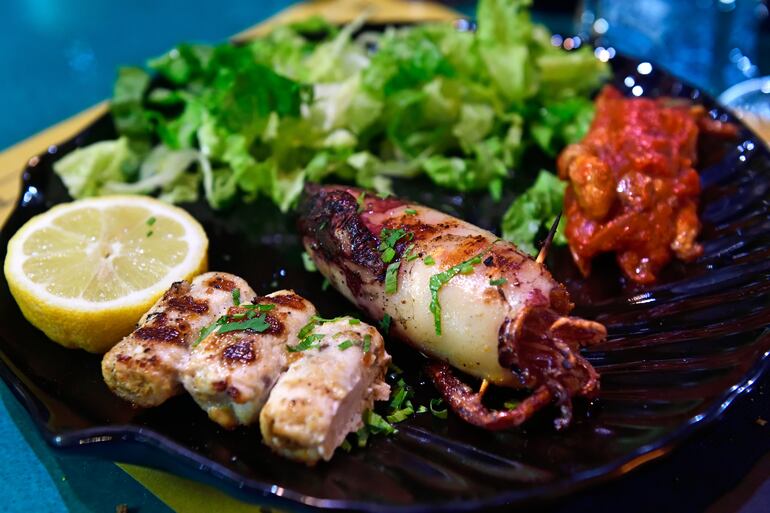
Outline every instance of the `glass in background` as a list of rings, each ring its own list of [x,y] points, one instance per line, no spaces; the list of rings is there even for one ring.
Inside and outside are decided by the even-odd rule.
[[[576,22],[579,35],[594,42],[598,56],[612,54],[616,51],[655,62],[676,75],[704,89],[714,96],[734,84],[759,75],[757,63],[760,24],[768,14],[768,8],[762,0],[659,0],[632,1],[622,0],[583,0],[578,8]]]

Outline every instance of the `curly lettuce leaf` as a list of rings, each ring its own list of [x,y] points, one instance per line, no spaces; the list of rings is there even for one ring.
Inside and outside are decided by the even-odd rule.
[[[542,228],[549,229],[562,209],[564,192],[567,184],[549,172],[542,169],[533,185],[522,194],[514,200],[504,215],[501,228],[503,238],[516,244],[520,250],[532,255],[536,255],[535,239]],[[557,244],[566,244],[566,238],[564,234],[564,223],[561,222],[552,241]]]
[[[54,164],[54,170],[61,179],[71,197],[78,199],[102,194],[106,184],[126,182],[135,175],[139,165],[139,156],[130,148],[128,138],[122,137],[116,140],[101,141],[73,151]]]

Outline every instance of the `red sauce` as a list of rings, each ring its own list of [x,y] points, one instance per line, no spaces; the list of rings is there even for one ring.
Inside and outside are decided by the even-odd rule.
[[[570,182],[565,195],[566,234],[574,260],[584,275],[590,274],[592,258],[600,253],[615,252],[622,271],[631,279],[642,284],[655,281],[661,268],[675,256],[684,261],[692,261],[702,254],[702,246],[695,241],[701,228],[697,213],[701,182],[695,169],[699,131],[719,132],[723,135],[734,133],[734,127],[712,121],[701,106],[679,103],[671,99],[624,98],[615,88],[606,86],[596,100],[596,116],[588,133],[581,143],[568,146],[560,155],[557,164],[560,178]]]

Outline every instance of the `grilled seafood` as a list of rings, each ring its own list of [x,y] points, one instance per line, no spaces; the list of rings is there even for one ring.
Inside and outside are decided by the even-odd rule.
[[[392,318],[391,332],[435,359],[426,370],[455,412],[469,423],[490,429],[502,429],[520,424],[545,405],[556,401],[562,412],[555,425],[564,428],[571,419],[571,400],[574,395],[592,397],[599,388],[598,374],[579,353],[579,348],[603,341],[607,330],[599,323],[568,316],[572,306],[566,289],[554,280],[545,267],[485,230],[432,209],[391,197],[383,199],[349,187],[308,185],[301,203],[299,226],[305,247],[322,273],[344,295],[374,319]],[[491,411],[481,404],[481,394],[474,394],[453,375],[448,365],[497,385],[535,390],[532,398],[510,411]]]
[[[116,395],[138,406],[147,407],[157,406],[169,398],[182,392],[180,374],[187,362],[190,344],[197,338],[200,330],[224,314],[233,301],[233,290],[238,289],[244,301],[249,301],[255,297],[254,291],[240,278],[230,274],[213,272],[200,275],[190,283],[184,281],[175,283],[139,321],[137,329],[108,351],[102,361],[102,372],[105,382]]]
[[[251,424],[258,420],[260,411],[278,378],[287,368],[286,346],[298,344],[297,333],[316,313],[315,306],[292,291],[283,290],[259,298],[251,305],[231,306],[224,318],[235,327],[259,316],[257,328],[212,333],[205,337],[191,349],[189,360],[181,376],[185,389],[208,414],[210,419],[227,428]]]
[[[391,357],[385,352],[382,336],[372,327],[348,316],[318,324],[307,336],[316,338],[317,347],[292,353],[288,371],[280,377],[260,415],[260,426],[264,441],[275,451],[289,458],[312,462],[320,459],[329,460],[348,433],[358,430],[362,425],[361,412],[372,408],[374,400],[387,400],[390,389],[383,379]]]

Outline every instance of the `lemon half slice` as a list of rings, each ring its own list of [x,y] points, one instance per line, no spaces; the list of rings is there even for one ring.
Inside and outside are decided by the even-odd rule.
[[[25,317],[52,340],[68,347],[78,347],[93,352],[104,352],[132,330],[136,322],[173,283],[206,271],[208,240],[201,225],[184,210],[151,198],[136,196],[107,196],[61,204],[29,220],[9,241],[4,271],[11,292]]]

